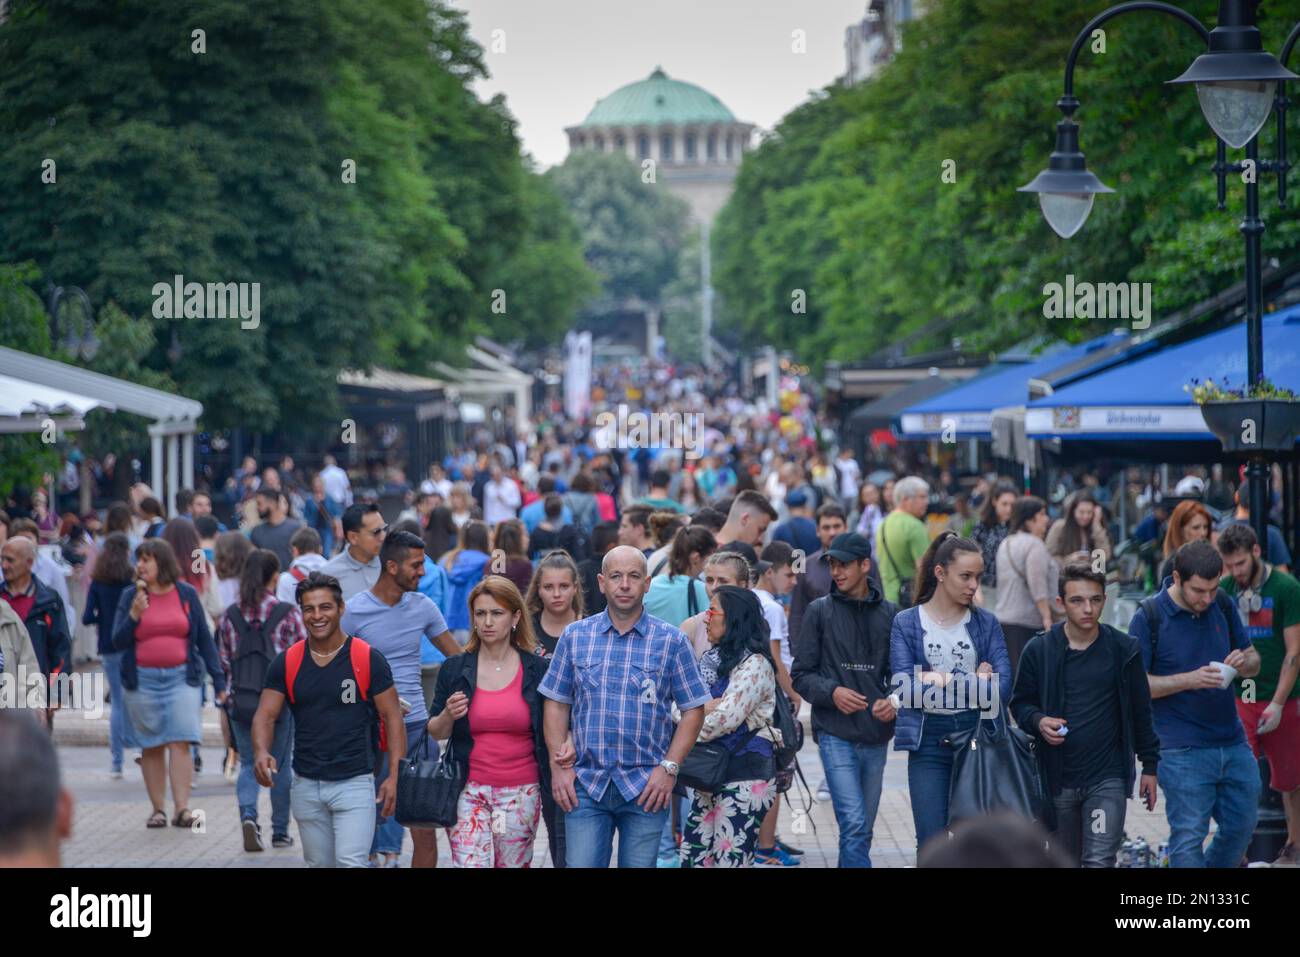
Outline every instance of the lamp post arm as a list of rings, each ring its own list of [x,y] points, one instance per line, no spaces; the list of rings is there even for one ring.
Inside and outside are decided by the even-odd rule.
[[[1123,3],[1110,8],[1097,15],[1081,31],[1076,38],[1069,54],[1066,67],[1063,99],[1074,100],[1073,87],[1073,77],[1076,61],[1084,45],[1099,26],[1113,18],[1126,13],[1142,11],[1150,11],[1166,13],[1182,21],[1192,28],[1208,47],[1210,32],[1196,17],[1184,10],[1167,3],[1157,2],[1147,2],[1143,1]]]

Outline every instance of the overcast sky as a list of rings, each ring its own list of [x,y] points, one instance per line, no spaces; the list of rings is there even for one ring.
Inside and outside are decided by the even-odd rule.
[[[452,4],[468,12],[472,35],[483,46],[490,77],[475,88],[484,99],[501,92],[519,122],[524,148],[544,167],[562,162],[568,152],[564,127],[581,122],[598,99],[624,85],[646,77],[660,64],[669,77],[695,83],[717,96],[739,119],[770,130],[784,114],[845,72],[844,28],[863,18],[868,0],[451,0]],[[804,31],[807,52],[793,53],[795,30]],[[496,30],[504,31],[504,53],[492,49]]]

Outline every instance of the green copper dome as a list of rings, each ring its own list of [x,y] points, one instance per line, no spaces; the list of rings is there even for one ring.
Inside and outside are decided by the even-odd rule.
[[[659,66],[648,78],[624,86],[597,102],[580,127],[700,123],[733,123],[736,118],[719,99],[698,86],[669,78]]]

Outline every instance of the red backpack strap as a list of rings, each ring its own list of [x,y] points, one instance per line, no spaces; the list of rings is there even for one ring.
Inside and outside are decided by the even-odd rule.
[[[361,700],[367,701],[371,677],[370,672],[370,646],[359,638],[352,636],[350,650],[351,664],[355,675]]]
[[[290,567],[290,574],[296,581],[301,582],[307,577],[307,573],[299,566]]]
[[[351,638],[350,657],[361,700],[368,701],[369,690],[371,677],[371,667],[370,646],[363,640],[355,636]],[[381,717],[378,722],[379,726],[379,739],[378,744],[380,752],[388,752],[386,726]]]
[[[303,660],[304,652],[307,645],[307,640],[298,640],[285,651],[285,679],[287,696],[291,705],[295,703],[294,694],[294,685]]]

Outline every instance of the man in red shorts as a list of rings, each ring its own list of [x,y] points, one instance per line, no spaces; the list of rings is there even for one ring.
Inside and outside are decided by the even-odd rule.
[[[1254,679],[1238,679],[1236,708],[1254,753],[1268,758],[1271,775],[1270,787],[1282,793],[1289,839],[1273,866],[1300,866],[1300,682],[1300,581],[1261,559],[1261,549],[1254,531],[1246,525],[1232,525],[1221,534],[1218,544],[1227,573],[1220,586],[1236,600],[1247,625],[1247,635],[1260,655],[1261,669]]]

